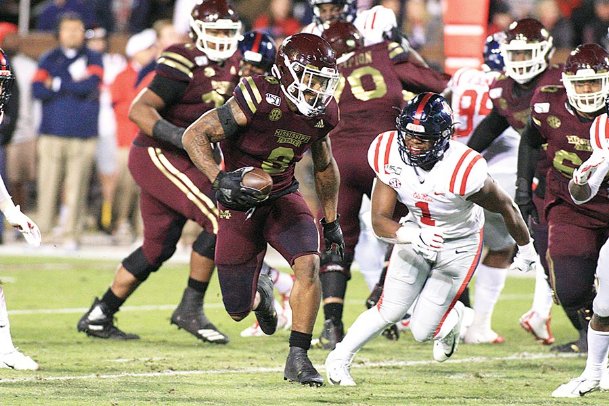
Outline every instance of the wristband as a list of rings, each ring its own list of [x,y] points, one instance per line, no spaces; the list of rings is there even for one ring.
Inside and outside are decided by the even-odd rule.
[[[175,126],[165,119],[161,118],[155,124],[153,128],[152,133],[153,138],[166,142],[181,149],[183,149],[182,139],[185,129],[181,127]]]

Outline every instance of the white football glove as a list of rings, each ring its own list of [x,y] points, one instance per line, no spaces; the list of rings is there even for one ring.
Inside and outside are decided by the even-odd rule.
[[[518,246],[518,251],[510,267],[510,270],[517,270],[521,272],[529,272],[532,270],[534,270],[539,262],[539,257],[533,245],[533,240],[531,239],[529,243],[524,246]]]
[[[418,237],[413,238],[412,245],[413,250],[428,261],[433,262],[435,261],[438,253],[443,247],[444,241],[443,231],[437,227],[424,227],[420,229]]]
[[[8,223],[20,231],[23,235],[27,243],[33,246],[39,246],[41,242],[41,234],[37,225],[28,217],[20,211],[20,206],[14,206],[12,205],[5,209],[3,213]]]
[[[586,161],[576,169],[574,170],[573,175],[573,182],[578,185],[585,185],[601,164],[605,161],[605,157],[600,154],[593,153],[587,161]]]

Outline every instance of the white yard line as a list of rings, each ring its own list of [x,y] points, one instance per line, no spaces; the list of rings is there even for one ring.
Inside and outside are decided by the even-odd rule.
[[[29,315],[52,314],[80,314],[89,310],[90,308],[80,307],[78,308],[67,308],[45,309],[17,309],[8,311],[8,315]],[[150,305],[128,306],[130,305],[122,306],[120,310],[122,312],[153,311],[164,310],[174,310],[178,303],[174,304]],[[527,300],[531,298],[533,294],[505,294],[500,296],[500,301],[518,301]],[[216,309],[223,308],[223,304],[220,302],[205,302],[205,308]],[[362,312],[364,309],[363,304],[364,304],[362,300],[350,299],[352,300],[346,300],[346,304],[351,305],[362,304]]]
[[[66,376],[43,376],[39,375],[27,377],[11,378],[0,378],[0,384],[63,381],[69,381],[97,379],[101,379],[116,380],[124,378],[146,378],[180,376],[184,376],[218,374],[243,374],[276,373],[283,371],[283,367],[263,368],[239,368],[204,370],[196,370],[176,371],[172,370],[157,372],[102,374],[93,374]],[[559,354],[537,353],[518,353],[503,357],[473,357],[461,359],[447,360],[444,364],[476,364],[501,361],[508,362],[514,361],[548,359],[565,358],[569,358],[578,357],[578,354]],[[437,362],[432,360],[421,360],[419,361],[399,361],[367,362],[362,364],[356,363],[351,366],[356,369],[374,367],[403,367],[427,365],[437,365]],[[324,369],[322,365],[315,365],[319,370]]]

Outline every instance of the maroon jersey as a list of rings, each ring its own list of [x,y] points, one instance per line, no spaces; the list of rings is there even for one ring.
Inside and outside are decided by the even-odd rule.
[[[361,142],[365,146],[364,155],[370,143],[380,133],[395,129],[395,119],[399,112],[392,107],[400,108],[404,104],[403,89],[416,93],[427,91],[441,93],[446,87],[451,76],[405,61],[406,53],[400,45],[394,42],[386,41],[358,49],[350,58],[339,64],[340,82],[335,93],[340,107],[341,119],[337,127],[331,134],[333,144],[337,142],[353,144]]]
[[[546,155],[551,163],[546,180],[546,208],[548,209],[559,200],[574,206],[578,210],[588,211],[591,216],[596,217],[592,212],[604,213],[602,218],[609,218],[609,201],[606,190],[609,185],[605,182],[596,196],[589,202],[582,205],[574,205],[568,190],[568,185],[574,170],[590,157],[592,149],[588,135],[594,119],[586,119],[576,114],[573,109],[568,103],[565,88],[561,86],[543,86],[536,91],[531,101],[531,114],[533,125],[537,127],[541,135],[547,143]]]
[[[307,117],[290,110],[287,99],[283,94],[277,79],[270,76],[243,77],[232,94],[246,116],[248,124],[234,135],[221,143],[226,170],[231,171],[246,166],[260,167],[273,177],[273,193],[280,192],[294,183],[294,166],[314,142],[326,136],[336,125],[339,119],[338,105],[333,98],[323,115],[315,117]]]
[[[236,54],[221,64],[209,60],[207,56],[193,45],[194,44],[175,44],[164,50],[160,57],[155,71],[156,75],[162,76],[174,81],[186,83],[188,85],[180,101],[167,107],[159,113],[165,119],[177,126],[186,128],[204,113],[225,103],[238,80],[239,56]],[[166,149],[176,149],[168,144],[151,138],[140,132],[136,141],[137,145],[160,147]]]
[[[504,74],[498,77],[491,85],[489,91],[489,96],[492,101],[494,109],[502,116],[506,118],[511,127],[521,133],[528,121],[530,114],[530,102],[536,88],[547,85],[559,85],[561,82],[562,66],[556,65],[551,65],[542,73],[536,78],[534,83],[527,88],[518,85],[515,81]]]

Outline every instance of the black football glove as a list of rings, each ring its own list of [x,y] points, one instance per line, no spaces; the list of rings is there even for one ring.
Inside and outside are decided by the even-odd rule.
[[[533,202],[532,197],[532,192],[530,182],[523,178],[518,178],[516,182],[516,188],[514,201],[518,206],[525,222],[525,223],[529,224],[529,217],[538,224],[539,222],[539,218],[537,210]]]
[[[325,218],[322,218],[320,222],[321,222],[323,229],[323,235],[327,254],[334,252],[339,256],[341,260],[344,260],[344,252],[345,244],[343,234],[339,223],[339,219],[338,215],[336,220],[332,222],[326,222]]]
[[[213,183],[212,187],[216,192],[216,199],[226,207],[239,211],[246,211],[267,199],[269,195],[264,195],[257,190],[243,186],[242,181],[244,175],[253,169],[253,167],[244,167],[230,172],[220,171]]]

